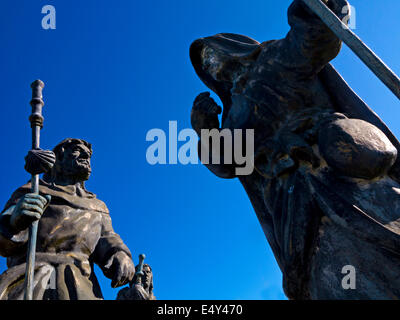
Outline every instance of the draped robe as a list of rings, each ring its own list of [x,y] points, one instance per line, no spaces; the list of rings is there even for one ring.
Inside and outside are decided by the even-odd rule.
[[[235,165],[205,165],[220,178],[239,178],[251,202],[283,275],[283,288],[289,299],[398,299],[400,294],[400,199],[398,141],[383,122],[354,92],[329,63],[340,52],[341,41],[313,14],[300,1],[295,0],[289,8],[288,16],[291,29],[284,39],[260,43],[246,36],[226,33],[196,40],[189,49],[192,63],[200,79],[219,96],[224,106],[221,129],[254,129],[255,142],[255,171],[249,176],[235,176]],[[356,289],[345,290],[342,284],[344,276],[343,267],[352,265],[356,272]],[[335,0],[339,9],[348,2]],[[338,17],[343,18],[342,10],[335,10]]]
[[[56,185],[40,180],[40,194],[52,196],[50,203],[39,221],[38,229],[36,255],[33,299],[38,300],[46,299],[67,300],[82,300],[103,299],[102,294],[93,268],[96,263],[105,271],[105,267],[110,257],[121,250],[131,258],[131,253],[118,234],[114,232],[108,209],[105,204],[92,193],[74,185],[66,186]],[[0,254],[7,258],[8,269],[0,277],[0,299],[7,299],[12,300],[23,299],[28,235],[28,229],[15,234],[11,230],[9,223],[10,215],[10,208],[17,203],[20,198],[31,190],[31,184],[28,183],[15,191],[6,205],[0,217]]]

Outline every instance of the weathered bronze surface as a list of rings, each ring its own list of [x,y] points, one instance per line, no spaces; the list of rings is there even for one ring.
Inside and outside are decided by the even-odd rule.
[[[139,275],[138,267],[136,267],[136,273],[132,281],[129,286],[124,288],[119,291],[117,296],[117,300],[157,300],[153,293],[153,275],[152,268],[147,264],[143,264],[143,275]]]
[[[92,154],[92,145],[83,140],[77,139],[66,139],[54,148],[55,164],[40,180],[39,195],[31,194],[31,186],[30,182],[15,191],[5,206],[0,217],[0,254],[7,258],[8,269],[0,277],[0,299],[22,299],[24,295],[24,285],[28,232],[28,228],[33,221],[38,221],[38,226],[34,280],[33,299],[56,299],[63,300],[102,299],[102,294],[93,267],[96,263],[108,278],[112,279],[112,287],[122,286],[132,280],[135,271],[130,251],[113,229],[109,212],[104,202],[96,198],[96,195],[86,190],[84,182],[88,179],[91,173],[90,159]],[[30,152],[26,158],[26,167],[35,172],[42,172],[40,168],[50,168],[49,162],[54,161],[52,152],[43,150],[39,152]]]
[[[194,67],[201,80],[220,97],[223,104],[222,122],[220,126],[218,116],[221,110],[207,93],[199,94],[194,103],[191,116],[193,128],[199,133],[201,129],[255,129],[255,170],[250,176],[238,176],[248,195],[283,274],[283,287],[287,296],[292,299],[400,299],[400,181],[398,152],[400,144],[384,123],[352,90],[329,63],[340,51],[342,42],[299,0],[295,0],[287,11],[291,29],[285,38],[261,43],[242,35],[222,34],[196,40],[191,46],[190,55]],[[206,165],[218,177],[235,179],[235,165]],[[343,285],[343,266],[353,266],[356,272],[356,289],[346,289]],[[323,0],[341,20],[345,17],[341,8],[348,4],[345,0]]]

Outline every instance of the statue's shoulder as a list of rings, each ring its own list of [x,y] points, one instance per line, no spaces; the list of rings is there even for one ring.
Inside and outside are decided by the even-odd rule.
[[[53,197],[51,199],[56,199],[73,207],[82,208],[87,210],[96,211],[105,214],[109,214],[109,211],[105,203],[101,200],[97,198],[96,194],[89,191],[85,188],[78,188],[78,189],[74,186],[69,186],[56,185],[52,183],[47,182],[44,180],[40,180],[40,194],[47,194]],[[26,184],[28,185],[21,187],[30,189],[30,183]]]
[[[79,197],[75,192],[75,189],[70,186],[61,186],[52,184],[40,179],[40,184],[39,186],[40,194],[45,195],[51,195],[53,202],[62,203],[69,205],[73,207],[81,208],[89,210],[93,210],[103,214],[109,214],[109,210],[105,203],[101,200],[97,198],[96,194],[86,190],[85,189],[83,193],[79,193]],[[11,206],[16,204],[20,198],[26,194],[31,192],[31,182],[29,181],[14,191],[6,205],[3,211],[7,209]]]
[[[95,196],[93,199],[94,204],[95,204],[97,209],[96,210],[101,212],[101,213],[109,215],[109,210],[107,206],[103,201],[99,199]]]
[[[80,196],[80,201],[84,202],[87,206],[101,213],[109,215],[109,210],[105,202],[98,198],[96,194],[89,191],[85,189],[85,193],[81,198]]]

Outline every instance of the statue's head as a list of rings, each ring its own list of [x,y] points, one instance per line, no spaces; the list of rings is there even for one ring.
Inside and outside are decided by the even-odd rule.
[[[151,295],[153,294],[153,275],[151,267],[147,264],[143,264],[143,270],[142,268],[143,274],[143,275],[141,278],[141,283],[144,289]],[[134,279],[133,277],[132,283],[136,283],[136,281],[137,277],[135,273]],[[136,271],[138,271],[137,268],[136,266]]]
[[[151,267],[147,264],[144,264],[143,268],[143,272],[144,274],[142,277],[142,282],[143,286],[145,289],[149,289],[150,294],[151,293],[153,289],[153,275]]]
[[[43,177],[46,180],[62,182],[67,181],[83,182],[89,179],[91,172],[91,168],[90,159],[92,155],[92,148],[91,144],[81,139],[67,138],[57,145],[53,150],[56,156],[56,161],[52,170]]]
[[[231,90],[234,82],[248,69],[248,65],[256,59],[261,49],[260,43],[255,40],[245,36],[234,34],[222,33],[214,36],[199,39],[193,42],[190,48],[190,55],[191,61],[196,72],[200,79],[213,91],[219,96],[225,107],[229,102],[231,94]]]

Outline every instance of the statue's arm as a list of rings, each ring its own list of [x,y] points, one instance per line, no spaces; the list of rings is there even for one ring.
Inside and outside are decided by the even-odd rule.
[[[322,68],[339,54],[342,44],[338,37],[300,0],[294,0],[288,10],[288,21],[291,28],[289,32],[285,38],[279,42],[279,57],[283,65],[303,76],[311,76],[319,72]],[[323,0],[328,6],[342,21],[347,14],[345,8],[349,3],[345,0]]]
[[[131,258],[131,253],[127,246],[124,243],[119,235],[113,229],[110,215],[102,212],[102,229],[101,236],[96,246],[93,254],[94,262],[98,264],[101,269],[106,265],[108,261],[114,254],[118,252],[122,252]]]
[[[131,253],[120,237],[113,229],[109,214],[102,213],[102,229],[101,236],[96,246],[92,256],[93,262],[97,264],[101,269],[106,277],[112,279],[111,287],[117,287],[125,284],[132,280],[135,272],[135,268],[132,259]]]

